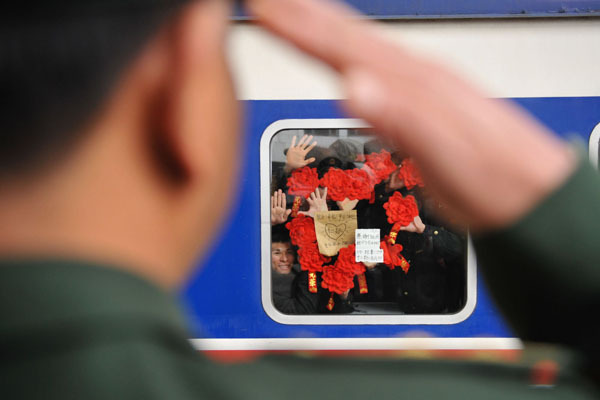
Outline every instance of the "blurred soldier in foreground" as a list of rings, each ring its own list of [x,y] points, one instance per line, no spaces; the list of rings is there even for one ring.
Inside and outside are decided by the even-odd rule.
[[[267,358],[247,365],[224,366],[210,363],[191,348],[168,290],[184,280],[189,265],[210,239],[227,205],[237,160],[237,108],[223,52],[229,5],[222,0],[183,2],[165,0],[120,2],[67,0],[56,4],[48,2],[2,5],[0,89],[5,105],[0,114],[0,311],[0,387],[5,398],[136,398],[192,399],[423,398],[592,398],[597,396],[598,329],[592,322],[600,301],[599,246],[594,245],[599,223],[591,218],[600,198],[600,184],[590,169],[565,145],[509,104],[484,98],[478,91],[442,68],[381,40],[372,26],[334,3],[311,0],[252,0],[248,4],[266,27],[338,70],[348,93],[347,110],[367,121],[414,156],[435,194],[477,232],[476,244],[480,262],[498,302],[523,339],[550,342],[560,362],[550,390],[533,388],[529,366],[450,362]],[[577,247],[566,251],[561,247],[567,241]]]

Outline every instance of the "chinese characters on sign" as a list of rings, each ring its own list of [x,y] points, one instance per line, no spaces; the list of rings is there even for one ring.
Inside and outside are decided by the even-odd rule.
[[[354,233],[357,228],[357,214],[356,210],[350,210],[348,211],[335,211],[319,212],[315,214],[315,229],[319,251],[322,255],[329,256],[333,256],[337,254],[340,249],[348,246],[354,243]]]
[[[380,229],[356,229],[355,234],[355,242],[356,246],[355,259],[356,262],[381,263],[383,262],[383,251],[380,247]]]

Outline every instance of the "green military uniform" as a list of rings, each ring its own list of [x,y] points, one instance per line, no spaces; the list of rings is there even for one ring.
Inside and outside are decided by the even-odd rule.
[[[543,353],[546,358],[551,354],[560,365],[557,376],[550,387],[534,385],[527,351],[522,363],[507,364],[457,361],[323,359],[270,356],[248,364],[225,365],[214,364],[195,352],[188,342],[185,330],[173,299],[153,285],[118,269],[75,262],[48,261],[32,262],[5,260],[0,266],[0,386],[3,398],[14,399],[261,399],[434,399],[597,398],[599,393],[593,377],[597,353],[598,328],[593,325],[600,296],[600,270],[595,267],[600,254],[594,235],[600,231],[600,220],[592,215],[600,202],[600,183],[589,166],[582,166],[565,185],[514,227],[476,239],[480,263],[485,269],[491,289],[510,320],[526,339],[550,341],[566,347]]]

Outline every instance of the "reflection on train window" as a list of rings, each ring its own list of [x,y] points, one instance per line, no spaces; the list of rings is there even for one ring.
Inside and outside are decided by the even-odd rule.
[[[271,178],[271,285],[273,305],[280,313],[298,315],[331,314],[373,314],[377,315],[404,314],[439,315],[454,314],[462,310],[466,302],[467,241],[465,229],[441,221],[438,216],[445,213],[444,206],[428,196],[428,187],[408,154],[377,140],[365,129],[286,129],[273,135],[270,146]]]

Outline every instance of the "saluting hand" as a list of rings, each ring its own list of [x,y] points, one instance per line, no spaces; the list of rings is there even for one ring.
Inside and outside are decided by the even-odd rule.
[[[448,206],[451,215],[470,225],[472,229],[488,229],[504,226],[518,219],[562,183],[575,166],[576,158],[567,146],[534,120],[507,101],[486,98],[480,91],[448,70],[391,42],[380,35],[375,24],[360,18],[346,6],[334,1],[302,0],[248,0],[247,4],[263,26],[330,66],[339,73],[348,98],[345,105],[350,113],[366,120],[373,126],[375,132],[410,154],[418,165],[433,194]]]

